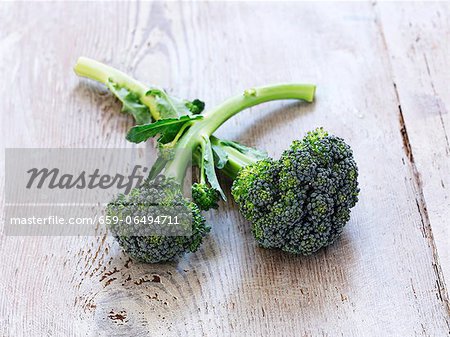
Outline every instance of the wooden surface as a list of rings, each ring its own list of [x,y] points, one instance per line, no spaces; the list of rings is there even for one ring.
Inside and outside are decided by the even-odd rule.
[[[255,108],[230,120],[218,133],[266,149],[275,157],[293,141],[315,126],[323,126],[344,138],[352,145],[360,170],[361,197],[339,242],[311,257],[296,257],[256,247],[248,226],[230,200],[208,215],[213,231],[200,250],[173,264],[145,265],[130,261],[103,229],[97,237],[11,237],[0,234],[0,336],[381,336],[449,336],[449,306],[446,285],[450,279],[449,235],[450,201],[450,56],[450,5],[446,3],[278,3],[274,2],[186,3],[35,3],[1,3],[0,8],[0,81],[3,147],[128,147],[123,136],[133,121],[120,113],[118,104],[103,88],[77,78],[71,69],[78,55],[93,57],[127,71],[143,81],[160,84],[183,97],[201,97],[210,106],[246,87],[280,81],[317,82],[317,101],[311,106],[280,102]]]

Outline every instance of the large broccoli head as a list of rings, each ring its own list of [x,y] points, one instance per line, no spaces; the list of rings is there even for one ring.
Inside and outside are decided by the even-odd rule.
[[[209,232],[210,228],[206,226],[205,221],[197,205],[184,197],[179,184],[172,179],[164,179],[147,182],[141,186],[132,190],[128,195],[120,195],[107,206],[107,214],[110,218],[109,228],[123,249],[132,257],[137,260],[148,263],[155,263],[173,260],[187,252],[195,252],[202,242],[205,235]]]
[[[358,171],[351,149],[342,139],[329,134],[320,128],[308,133],[301,141],[294,141],[288,150],[284,152],[279,160],[265,159],[245,167],[239,173],[232,187],[232,193],[244,217],[252,223],[252,231],[259,244],[266,248],[278,248],[290,253],[308,255],[334,242],[349,219],[351,208],[357,203],[359,190],[357,181]]]

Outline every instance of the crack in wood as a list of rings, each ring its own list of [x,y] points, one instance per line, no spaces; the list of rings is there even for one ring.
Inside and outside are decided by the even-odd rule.
[[[400,131],[402,138],[403,145],[405,153],[408,159],[411,164],[415,164],[410,142],[406,127],[404,118],[402,108],[400,104],[398,104],[399,118],[400,127]],[[398,93],[397,90],[396,85],[394,82],[394,86],[397,98],[397,101],[399,101]],[[420,182],[420,176],[416,177],[418,178]]]
[[[442,269],[439,263],[439,258],[437,248],[435,242],[424,196],[421,177],[416,165],[405,121],[398,89],[396,83],[393,82],[394,91],[398,109],[398,115],[400,127],[400,131],[403,143],[403,148],[406,156],[409,162],[409,166],[412,176],[413,187],[416,193],[416,202],[421,222],[422,234],[427,241],[431,251],[432,263],[433,269],[436,279],[437,297],[443,304],[450,316],[450,305]],[[375,23],[379,31],[383,46],[386,52],[388,65],[391,73],[391,78],[394,78],[394,73],[391,61],[391,57],[383,26],[380,21],[375,8]],[[450,332],[450,324],[449,315],[445,318],[447,326]],[[441,108],[439,104],[439,113],[442,119]],[[430,76],[429,66],[427,62],[427,71]],[[374,8],[378,7],[376,2],[373,5]],[[442,120],[442,124],[445,132],[445,127]],[[434,83],[432,87],[434,91]],[[445,136],[447,140],[446,132]]]
[[[396,100],[398,107],[398,115],[400,127],[400,131],[402,138],[404,152],[409,161],[409,166],[412,176],[413,186],[416,193],[416,203],[421,222],[421,226],[422,234],[427,241],[432,253],[432,264],[436,279],[437,296],[444,304],[450,315],[450,305],[441,267],[439,263],[439,258],[432,230],[431,222],[429,218],[426,202],[423,191],[421,176],[414,161],[414,157],[401,105],[401,103],[397,86],[394,81],[393,84]],[[450,328],[450,323],[447,318],[447,324]]]

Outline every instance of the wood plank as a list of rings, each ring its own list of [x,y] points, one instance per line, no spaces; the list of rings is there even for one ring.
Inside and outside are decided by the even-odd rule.
[[[416,190],[416,200],[422,216],[423,233],[435,255],[436,272],[440,282],[439,287],[445,295],[444,275],[446,282],[450,281],[450,231],[449,227],[450,211],[450,146],[449,142],[450,118],[448,111],[450,104],[449,82],[450,78],[450,16],[450,3],[441,3],[431,6],[425,3],[416,3],[406,6],[399,4],[379,4],[380,18],[389,52],[393,75],[399,96],[400,116],[404,125],[404,140]]]
[[[222,204],[220,210],[208,213],[213,232],[200,250],[175,264],[147,265],[131,262],[102,228],[97,237],[0,237],[0,336],[54,335],[75,336],[233,335],[240,336],[278,335],[283,336],[435,336],[448,336],[448,312],[439,297],[434,255],[422,233],[421,213],[416,206],[416,191],[398,120],[398,103],[392,84],[392,71],[382,32],[371,4],[257,3],[107,3],[25,3],[1,4],[0,21],[5,29],[0,30],[0,90],[8,93],[0,103],[4,121],[3,143],[9,147],[115,147],[128,146],[123,137],[132,120],[118,113],[118,106],[104,90],[75,78],[70,69],[79,54],[93,57],[129,71],[139,78],[163,85],[183,96],[205,98],[209,106],[249,86],[281,81],[315,81],[319,86],[317,102],[311,105],[276,103],[253,109],[229,121],[219,134],[267,148],[270,154],[277,156],[295,139],[311,128],[321,125],[343,137],[352,145],[360,168],[361,198],[341,239],[334,245],[311,257],[297,257],[258,248],[252,238],[248,225],[240,216],[232,201]]]

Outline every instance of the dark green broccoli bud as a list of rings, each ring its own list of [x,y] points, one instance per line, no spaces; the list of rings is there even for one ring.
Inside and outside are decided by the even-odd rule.
[[[220,196],[217,190],[204,184],[198,183],[194,183],[192,186],[192,198],[195,204],[202,210],[208,210],[212,208],[217,209],[218,207],[218,203]]]
[[[253,234],[260,245],[267,248],[278,248],[290,253],[308,255],[333,243],[341,233],[350,216],[350,209],[357,203],[359,190],[357,181],[358,171],[351,149],[342,139],[331,135],[320,128],[308,133],[301,141],[294,141],[288,150],[284,152],[279,160],[265,159],[242,168],[233,184],[232,194],[245,218],[251,222]]]
[[[205,224],[205,220],[196,204],[183,197],[179,183],[172,179],[160,181],[156,180],[146,183],[139,187],[134,189],[127,195],[120,195],[107,205],[107,214],[111,220],[109,228],[123,249],[134,259],[148,263],[171,261],[188,252],[195,252],[201,244],[205,235],[209,232],[210,228]]]

